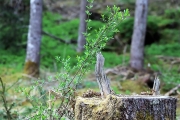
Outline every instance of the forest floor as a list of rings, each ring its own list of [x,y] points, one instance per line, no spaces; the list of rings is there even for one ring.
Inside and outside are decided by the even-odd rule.
[[[0,68],[1,73],[0,74],[0,75],[5,85],[8,90],[6,94],[7,103],[10,105],[10,104],[15,103],[15,105],[12,109],[12,114],[14,110],[19,112],[17,114],[22,116],[25,114],[27,114],[32,106],[32,104],[25,95],[25,94],[21,92],[18,88],[21,87],[30,90],[30,86],[34,85],[32,83],[38,79],[31,79],[27,80],[22,72],[15,72],[16,70],[12,68],[11,69],[7,68]],[[147,79],[148,78],[146,72],[144,75],[137,73],[135,73],[136,78],[132,77],[134,73],[127,74],[129,71],[128,67],[124,66],[117,66],[115,67],[106,69],[105,71],[107,74],[108,78],[110,78],[111,82],[111,86],[114,92],[117,94],[132,95],[139,94],[142,92],[152,91],[151,90],[148,86],[143,80]],[[88,90],[92,90],[98,92],[99,92],[98,84],[97,84],[94,72],[92,71],[91,71],[85,75],[82,82],[78,85],[77,94],[77,96],[81,96],[82,94]],[[51,90],[57,87],[58,83],[58,81],[54,81],[56,82],[49,82],[46,85],[45,83],[43,88],[45,89],[46,93],[48,93],[48,90]],[[180,94],[177,94],[172,97],[176,97],[178,99],[177,106],[177,119],[180,119]],[[48,82],[47,78],[49,76],[54,76],[55,74],[56,73],[51,73],[47,71],[41,70],[41,76],[43,80],[45,77]],[[165,94],[168,91],[164,89],[164,82],[162,82],[161,89],[161,95]],[[4,109],[3,103],[1,100],[0,107],[2,109]],[[31,91],[35,95],[38,89],[35,89]],[[0,111],[0,114],[2,114],[3,111]],[[136,75],[141,75],[139,76]],[[33,91],[35,90],[36,92]]]

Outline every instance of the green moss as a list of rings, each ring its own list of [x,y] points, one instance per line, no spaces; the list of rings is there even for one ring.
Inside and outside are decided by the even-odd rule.
[[[135,93],[139,94],[144,91],[149,91],[149,88],[144,85],[143,84],[141,81],[133,80],[126,80],[122,82],[121,83],[122,87],[125,93],[128,94],[135,92]]]
[[[154,120],[152,115],[151,115],[148,113],[147,112],[145,116],[143,112],[137,112],[136,117],[137,120]]]

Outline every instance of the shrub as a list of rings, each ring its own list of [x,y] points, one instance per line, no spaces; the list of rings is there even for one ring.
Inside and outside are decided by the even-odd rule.
[[[62,19],[60,15],[51,13],[50,12],[46,12],[43,17],[43,29],[48,32],[59,37],[60,38],[64,40],[77,40],[78,36],[79,20],[80,19],[73,19],[69,21],[64,22],[60,20]],[[93,28],[88,32],[92,32],[92,38],[96,37],[95,36],[95,32],[94,30],[98,29],[104,25],[105,24],[99,21],[94,20],[90,23],[89,23],[88,27],[89,27]]]
[[[172,44],[153,44],[150,46],[146,47],[145,51],[146,51],[147,54],[154,55],[158,55],[173,56],[180,57],[180,53],[179,55],[180,51],[180,49],[179,44],[174,44],[176,43]]]

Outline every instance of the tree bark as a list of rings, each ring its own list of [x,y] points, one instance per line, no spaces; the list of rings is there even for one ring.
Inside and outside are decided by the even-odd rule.
[[[86,32],[86,20],[87,16],[85,10],[86,12],[87,0],[81,0],[80,11],[80,22],[79,26],[78,39],[78,43],[77,47],[78,45],[77,52],[82,52],[84,50],[84,46],[86,43],[85,36],[82,34]]]
[[[144,61],[144,45],[146,29],[146,23],[148,8],[148,0],[136,0],[136,7],[135,14],[134,29],[132,38],[131,47],[131,53],[130,66],[135,69],[139,70],[143,69]]]
[[[30,0],[30,19],[28,35],[28,39],[26,55],[25,68],[25,73],[34,77],[38,77],[39,76],[39,72],[40,56],[40,50],[41,40],[42,22],[42,0]]]
[[[105,60],[102,54],[100,53],[101,52],[97,53],[97,59],[95,69],[97,81],[101,92],[101,97],[105,98],[108,94],[111,94],[111,90],[112,91],[110,87],[110,80],[109,80],[104,72],[104,68],[103,68],[104,66],[104,62]]]
[[[121,96],[109,95],[105,98],[107,99],[95,98],[86,98],[78,97],[76,101],[75,110],[75,120],[175,120],[176,118],[176,105],[177,99],[172,97],[164,96],[145,96],[141,95],[133,96]]]

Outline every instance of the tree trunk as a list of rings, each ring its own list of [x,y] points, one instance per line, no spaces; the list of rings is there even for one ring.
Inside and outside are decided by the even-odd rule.
[[[82,34],[86,32],[86,20],[87,16],[85,10],[86,12],[87,0],[81,0],[81,3],[80,8],[81,6],[80,11],[80,21],[79,28],[78,39],[78,43],[77,47],[78,45],[77,52],[82,52],[84,50],[84,46],[86,43],[85,36]]]
[[[75,110],[75,120],[175,120],[176,118],[176,103],[177,99],[172,97],[164,96],[145,96],[141,95],[133,96],[121,96],[109,95],[105,98],[107,99],[95,98],[86,98],[78,97],[76,101]]]
[[[131,53],[130,66],[135,69],[139,70],[143,69],[144,59],[144,45],[146,29],[146,23],[148,8],[148,0],[136,0],[136,7],[135,14],[134,29],[132,38],[131,49]]]
[[[29,75],[34,77],[38,77],[39,76],[39,72],[40,56],[40,50],[41,40],[42,22],[42,0],[30,0],[30,21],[28,35],[28,39],[26,55],[25,68],[25,73]]]

